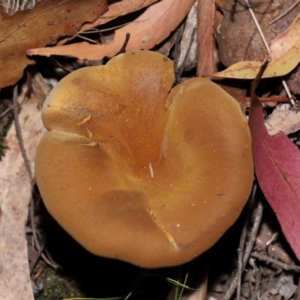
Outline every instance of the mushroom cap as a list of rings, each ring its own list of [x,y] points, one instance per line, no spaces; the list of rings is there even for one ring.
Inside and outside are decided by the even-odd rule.
[[[253,169],[250,134],[247,123],[237,102],[217,85],[204,78],[193,78],[172,88],[174,81],[173,62],[163,55],[148,50],[123,53],[111,59],[105,66],[87,67],[73,72],[61,80],[49,95],[44,104],[42,115],[44,125],[49,131],[40,142],[36,155],[35,171],[37,183],[47,209],[66,231],[89,251],[97,255],[126,261],[139,266],[150,268],[173,266],[187,262],[210,248],[237,219],[249,196],[253,180]]]

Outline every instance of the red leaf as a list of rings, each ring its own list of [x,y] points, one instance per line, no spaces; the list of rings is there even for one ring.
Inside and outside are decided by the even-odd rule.
[[[252,135],[252,146],[255,170],[259,184],[267,200],[276,214],[284,234],[297,257],[300,261],[300,153],[298,149],[288,138],[285,134],[281,132],[273,136],[269,135],[264,124],[263,117],[263,108],[255,94],[252,99],[249,123]]]

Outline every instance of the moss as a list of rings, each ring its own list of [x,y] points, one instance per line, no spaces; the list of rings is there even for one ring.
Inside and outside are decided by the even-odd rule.
[[[50,267],[46,267],[41,277],[44,287],[40,294],[35,298],[38,300],[59,300],[64,298],[81,297],[85,296],[76,285],[75,281],[67,277],[61,275]]]

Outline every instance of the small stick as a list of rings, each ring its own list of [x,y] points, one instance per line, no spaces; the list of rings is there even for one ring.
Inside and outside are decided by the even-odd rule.
[[[242,266],[241,271],[238,271],[235,277],[226,293],[225,297],[224,298],[225,300],[229,300],[232,296],[234,293],[236,289],[240,279],[238,277],[245,268],[256,240],[257,235],[259,227],[261,222],[263,210],[263,206],[261,202],[259,202],[257,208],[253,214],[255,217],[254,223],[251,230],[250,234],[250,238],[246,247],[244,253],[242,260],[239,264]],[[257,186],[255,185],[253,189],[252,196],[251,198],[254,199],[254,195],[256,194]],[[242,239],[244,237],[241,237],[241,241]]]
[[[296,1],[293,5],[280,15],[277,17],[272,21],[267,25],[269,26],[281,19],[283,17],[296,7],[300,2],[300,0]]]
[[[243,262],[244,267],[248,261],[249,258],[253,247],[255,243],[258,231],[259,228],[261,223],[263,212],[263,206],[261,202],[259,202],[256,210],[254,214],[255,215],[254,224],[253,224],[250,236],[250,238],[246,247]]]
[[[250,294],[251,296],[251,300],[255,300],[256,299],[254,295],[253,287],[250,278],[248,282],[249,284]]]
[[[267,50],[269,55],[271,54],[271,51],[269,46],[263,33],[261,28],[253,11],[248,1],[249,0],[245,0],[246,3],[250,14],[251,14],[253,20],[259,32]],[[294,107],[295,103],[293,99],[290,91],[289,88],[284,80],[282,78],[282,83],[287,94],[289,98],[290,102]]]
[[[93,44],[97,44],[98,43],[94,40],[84,36],[78,33],[76,33],[75,36],[80,38]]]
[[[30,181],[30,183],[32,183],[33,177],[32,171],[30,165],[29,159],[28,159],[24,145],[20,124],[18,116],[18,112],[19,104],[17,99],[18,95],[17,88],[18,90],[18,86],[16,85],[13,91],[13,113],[15,122],[16,134],[18,139],[19,145],[23,159],[25,164],[26,170],[28,174]]]
[[[251,253],[251,257],[257,258],[259,260],[265,262],[269,264],[273,264],[273,265],[286,271],[294,271],[298,273],[300,273],[300,266],[293,264],[287,264],[282,262],[278,260],[261,253],[256,252],[252,252],[254,253]]]
[[[273,96],[275,97],[258,97],[259,101],[262,102],[288,102],[290,101],[288,97],[283,97],[279,96],[281,97]],[[246,101],[249,102],[251,101],[251,98],[250,97],[246,97]]]
[[[13,109],[13,105],[10,105],[5,111],[0,114],[0,118],[2,118],[3,117]]]
[[[41,246],[37,253],[36,254],[34,258],[30,263],[29,270],[30,268],[30,274],[32,273],[37,262],[45,248],[46,244],[45,241]]]
[[[238,268],[236,276],[237,280],[237,299],[239,300],[240,299],[241,289],[241,279],[244,268],[243,258],[246,240],[247,232],[248,224],[249,226],[250,215],[252,212],[252,207],[255,200],[255,197],[257,189],[257,185],[255,184],[254,184],[250,202],[251,208],[248,213],[246,220],[243,227],[238,250]]]
[[[259,287],[260,287],[262,272],[261,268],[257,268],[255,282],[255,289],[254,291],[255,299],[261,299],[259,293],[260,295]]]
[[[130,37],[130,33],[126,33],[125,40],[123,45],[120,50],[116,55],[122,54],[123,53],[126,51],[126,48],[128,44]]]
[[[57,66],[63,70],[68,73],[71,73],[72,71],[72,70],[62,65],[59,61],[54,58],[55,57],[50,56],[49,59],[53,64]]]
[[[273,244],[273,241],[277,238],[278,234],[278,232],[277,232],[273,234],[271,238],[272,239],[269,239],[266,243],[267,248],[272,242]]]
[[[240,241],[238,251],[238,268],[236,276],[237,280],[237,298],[238,300],[240,299],[241,289],[241,280],[243,269],[243,256],[245,243],[246,241],[247,229],[249,221],[249,216],[248,216],[245,221],[240,239]]]
[[[290,100],[291,103],[294,107],[295,103],[294,100],[292,96],[289,88],[285,80],[282,80],[282,83]]]
[[[270,55],[270,48],[267,41],[266,40],[266,39],[259,24],[257,19],[248,1],[249,0],[245,0],[246,3],[250,14],[251,14],[251,16],[258,30],[261,37],[268,52]]]

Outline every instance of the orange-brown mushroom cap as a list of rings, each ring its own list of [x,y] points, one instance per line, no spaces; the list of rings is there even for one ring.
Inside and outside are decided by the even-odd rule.
[[[104,66],[81,68],[62,79],[52,91],[44,104],[42,115],[44,124],[49,131],[39,144],[36,156],[36,180],[47,209],[66,231],[91,252],[98,255],[127,261],[136,265],[151,268],[177,265],[188,261],[210,248],[236,220],[248,198],[252,186],[253,172],[250,135],[248,126],[237,102],[215,84],[206,79],[200,78],[191,79],[171,89],[174,82],[173,63],[163,55],[147,51],[137,51],[122,54],[112,59]]]

